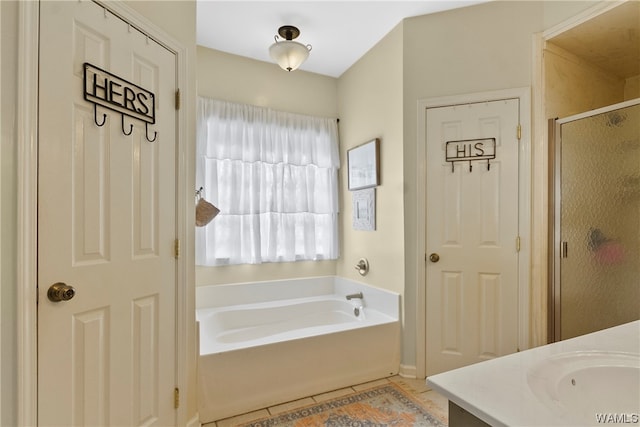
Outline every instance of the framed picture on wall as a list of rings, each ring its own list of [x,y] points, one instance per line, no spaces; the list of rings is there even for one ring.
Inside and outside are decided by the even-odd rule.
[[[379,150],[380,140],[377,138],[368,142],[351,149],[347,151],[348,173],[348,189],[351,191],[374,187],[379,185],[379,169],[380,161]]]
[[[353,208],[352,222],[354,230],[373,231],[376,229],[375,220],[375,188],[370,188],[352,192]]]

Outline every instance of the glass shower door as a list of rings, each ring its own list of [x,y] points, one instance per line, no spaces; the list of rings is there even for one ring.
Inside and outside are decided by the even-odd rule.
[[[558,244],[559,254],[559,289],[556,293],[556,322],[561,322],[556,327],[556,339],[565,339],[635,320],[640,319],[640,105],[627,102],[621,107],[591,115],[583,115],[557,121],[560,127],[559,135],[560,177],[559,187],[560,211],[555,217],[559,222]]]

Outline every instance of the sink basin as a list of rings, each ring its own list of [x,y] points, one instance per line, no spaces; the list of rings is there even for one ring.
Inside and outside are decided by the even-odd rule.
[[[602,425],[604,416],[610,424],[618,423],[622,424],[637,423],[640,412],[640,355],[630,353],[591,351],[580,351],[559,354],[548,358],[533,366],[527,373],[528,385],[536,397],[557,415],[580,425]]]

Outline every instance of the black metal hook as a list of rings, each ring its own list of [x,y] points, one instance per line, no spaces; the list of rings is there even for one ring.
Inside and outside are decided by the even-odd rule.
[[[145,136],[148,142],[154,142],[157,138],[157,131],[154,131],[154,134],[153,139],[150,139],[149,136],[148,123],[145,123],[145,131],[146,135]]]
[[[124,114],[121,114],[122,130],[123,134],[127,136],[131,135],[133,131],[133,124],[130,124],[130,127],[129,132],[127,132],[125,131]]]
[[[102,123],[98,123],[97,116],[97,104],[94,104],[94,121],[97,126],[100,127],[104,126],[104,125],[106,122],[106,113],[103,113],[103,118]]]

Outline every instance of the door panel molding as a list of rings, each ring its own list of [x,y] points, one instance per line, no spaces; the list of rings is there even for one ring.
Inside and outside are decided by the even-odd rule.
[[[17,419],[18,425],[37,425],[37,288],[37,193],[38,133],[38,74],[39,2],[19,2],[18,46],[19,56],[18,71],[17,140],[18,148],[17,171],[18,190],[17,275]],[[176,314],[177,330],[186,332],[177,334],[176,375],[176,386],[184,391],[185,401],[194,395],[190,390],[195,390],[195,354],[191,354],[190,347],[195,351],[195,323],[188,314],[193,308],[189,298],[195,290],[188,286],[193,280],[194,271],[187,266],[195,264],[193,251],[187,249],[177,261],[177,271]],[[177,166],[176,238],[187,248],[192,245],[194,223],[188,203],[194,184],[187,174],[187,169],[193,165],[188,155],[193,151],[191,131],[187,125],[193,116],[193,109],[186,105],[178,111],[178,125],[177,134],[179,148]],[[187,94],[192,93],[192,86],[186,80],[191,73],[188,49],[163,30],[127,6],[117,2],[94,1],[99,5],[143,32],[176,55],[177,87]],[[184,401],[176,411],[177,425],[197,425],[198,418],[194,402]]]
[[[517,88],[417,100],[417,145],[416,168],[417,173],[416,212],[416,232],[417,236],[416,255],[416,374],[419,379],[426,375],[426,274],[425,264],[426,244],[426,200],[424,196],[426,189],[426,109],[431,108],[496,101],[507,99],[519,99],[519,114],[522,131],[519,148],[519,190],[518,211],[519,236],[521,243],[519,256],[518,275],[519,286],[518,293],[519,317],[518,334],[518,350],[529,349],[529,311],[530,268],[531,188],[531,92],[529,87]]]

